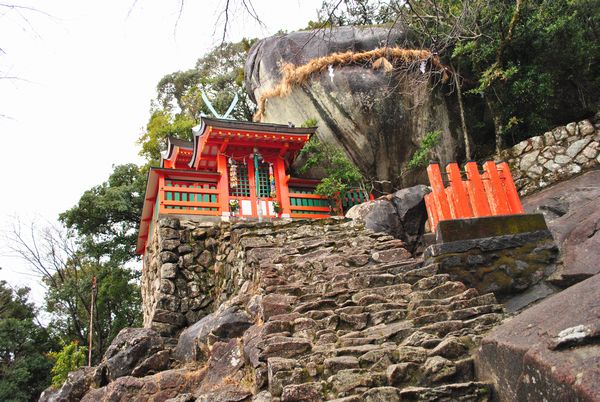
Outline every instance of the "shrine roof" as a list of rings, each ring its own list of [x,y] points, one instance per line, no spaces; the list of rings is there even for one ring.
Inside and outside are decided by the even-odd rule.
[[[317,127],[296,127],[285,124],[248,122],[226,119],[219,119],[206,117],[202,117],[201,121],[200,134],[201,135],[205,128],[209,126],[219,129],[225,129],[260,132],[276,133],[290,135],[311,135],[315,132]]]
[[[202,117],[199,125],[193,129],[193,154],[188,166],[200,168],[205,167],[200,165],[205,157],[214,157],[217,153],[222,152],[230,145],[239,145],[247,147],[259,146],[284,149],[286,151],[281,155],[291,162],[299,151],[315,132],[318,127],[298,127],[282,124],[246,122],[234,120]]]

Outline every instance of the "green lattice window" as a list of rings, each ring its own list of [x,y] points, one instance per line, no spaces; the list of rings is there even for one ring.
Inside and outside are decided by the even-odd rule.
[[[261,163],[258,167],[258,175],[257,196],[260,198],[270,198],[271,194],[271,187],[269,179],[269,163]]]
[[[245,165],[236,165],[237,179],[237,185],[234,187],[231,186],[231,177],[230,180],[230,185],[229,192],[230,196],[235,197],[250,197],[250,188],[248,174],[248,167]]]

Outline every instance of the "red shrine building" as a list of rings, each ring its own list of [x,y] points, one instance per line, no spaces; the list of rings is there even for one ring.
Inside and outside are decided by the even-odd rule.
[[[290,167],[305,144],[315,132],[316,127],[303,128],[276,124],[242,122],[234,120],[202,117],[200,125],[194,129],[193,141],[185,141],[173,138],[168,139],[167,149],[161,159],[160,167],[151,168],[148,179],[136,251],[143,255],[155,221],[161,216],[170,214],[200,217],[208,219],[229,219],[233,217],[241,219],[300,218],[326,218],[332,215],[329,199],[315,193],[314,189],[320,181],[294,178],[289,175]],[[366,200],[366,196],[355,191],[343,196],[337,210],[341,211]]]

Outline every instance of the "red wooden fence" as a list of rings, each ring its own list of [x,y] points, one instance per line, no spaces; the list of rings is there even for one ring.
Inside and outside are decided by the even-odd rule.
[[[507,163],[503,162],[498,165],[492,161],[488,161],[483,164],[483,173],[480,172],[476,162],[468,162],[465,166],[465,180],[456,162],[446,165],[446,171],[448,186],[445,186],[441,170],[439,164],[432,164],[428,166],[427,171],[432,191],[425,196],[425,200],[430,226],[435,233],[438,222],[445,220],[472,218],[496,215],[522,214],[524,211]]]

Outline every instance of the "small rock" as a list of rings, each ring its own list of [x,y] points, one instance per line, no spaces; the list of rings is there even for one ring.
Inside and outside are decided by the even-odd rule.
[[[532,166],[536,163],[537,158],[540,152],[538,149],[534,151],[526,154],[522,157],[519,165],[519,169],[523,171],[527,171]]]
[[[440,356],[435,356],[430,358],[424,363],[423,368],[423,379],[429,383],[437,383],[445,380],[453,376],[456,372],[456,368],[453,362]]]
[[[339,357],[328,358],[324,360],[324,366],[326,374],[330,375],[336,373],[341,370],[359,368],[359,360],[354,356],[337,356]]]
[[[399,389],[392,387],[378,387],[370,389],[361,395],[361,400],[367,402],[398,402],[401,400],[400,391]]]
[[[594,127],[589,120],[586,119],[578,123],[578,127],[580,135],[584,136],[593,134],[595,132],[595,128]]]
[[[583,138],[574,142],[568,147],[566,151],[566,155],[572,158],[573,158],[581,152],[592,140],[591,138]]]
[[[570,136],[575,136],[577,133],[577,123],[573,122],[570,123],[566,125],[566,130]]]
[[[388,366],[386,370],[386,374],[389,384],[395,386],[399,386],[409,381],[414,374],[418,369],[420,365],[413,363],[400,363]]]
[[[455,359],[462,356],[468,352],[468,349],[465,344],[455,337],[449,337],[444,339],[433,349],[429,353],[430,356],[441,356],[445,358],[451,359]]]
[[[281,398],[282,402],[291,402],[300,401],[315,402],[319,402],[323,400],[322,389],[322,385],[319,383],[303,383],[305,384],[288,385],[283,388],[282,396]]]
[[[162,279],[171,279],[176,277],[177,271],[177,264],[169,262],[162,264],[160,274]]]

